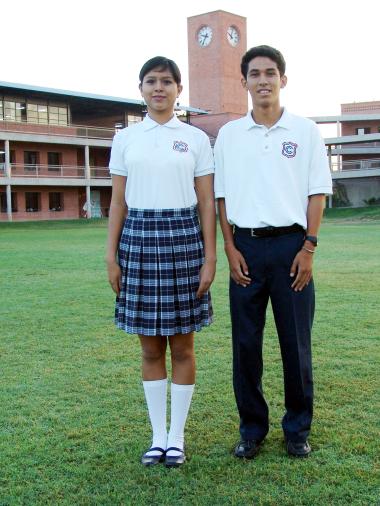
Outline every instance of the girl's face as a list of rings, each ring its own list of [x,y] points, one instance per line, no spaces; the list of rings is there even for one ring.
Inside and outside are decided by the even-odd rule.
[[[177,85],[169,69],[162,70],[159,68],[155,68],[148,72],[144,77],[142,83],[139,85],[141,94],[147,105],[148,113],[161,115],[168,114],[173,115],[174,106],[182,90],[182,85]]]

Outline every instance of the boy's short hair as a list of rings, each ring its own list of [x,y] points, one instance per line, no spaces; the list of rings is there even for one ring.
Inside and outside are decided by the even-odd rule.
[[[270,46],[266,45],[262,45],[251,48],[243,55],[241,62],[241,72],[244,78],[247,79],[248,68],[251,60],[257,57],[267,57],[276,63],[278,69],[281,77],[285,74],[286,64],[284,57],[280,51]]]

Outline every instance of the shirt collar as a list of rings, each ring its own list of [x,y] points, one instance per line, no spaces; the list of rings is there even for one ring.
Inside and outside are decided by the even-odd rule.
[[[159,126],[163,127],[172,128],[177,128],[182,125],[180,119],[179,121],[176,115],[174,115],[168,122],[164,124],[160,124],[155,121],[147,115],[146,115],[143,121],[143,127],[144,131],[150,130]]]
[[[271,130],[277,128],[283,128],[288,130],[291,129],[291,116],[284,107],[282,114],[280,118],[270,129]],[[252,115],[252,111],[249,111],[246,116],[246,126],[247,130],[248,130],[255,127],[258,128],[263,128],[264,126],[256,123],[253,119]]]

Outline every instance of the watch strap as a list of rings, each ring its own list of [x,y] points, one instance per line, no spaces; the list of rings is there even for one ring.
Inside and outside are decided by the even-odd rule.
[[[318,240],[317,236],[307,235],[305,237],[305,242],[306,240],[310,242],[315,246],[319,245],[318,244]]]

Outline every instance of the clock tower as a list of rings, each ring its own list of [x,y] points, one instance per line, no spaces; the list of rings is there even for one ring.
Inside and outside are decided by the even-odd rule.
[[[192,123],[203,129],[212,136],[216,136],[220,127],[228,121],[238,118],[246,114],[248,106],[247,92],[243,88],[241,84],[240,64],[241,58],[247,49],[247,41],[246,18],[220,10],[194,16],[188,18],[188,49],[189,71],[189,102],[192,106],[207,110],[210,114],[192,118]]]

